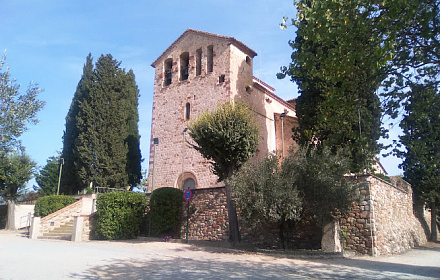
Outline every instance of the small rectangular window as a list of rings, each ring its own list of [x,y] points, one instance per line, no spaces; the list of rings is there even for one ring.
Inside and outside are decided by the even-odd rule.
[[[168,58],[170,59],[165,60],[164,67],[164,85],[167,86],[171,84],[172,82],[172,68],[173,62],[172,58]]]
[[[196,76],[201,75],[202,65],[202,49],[198,49],[196,52]]]
[[[220,77],[219,75],[219,83],[221,83],[225,82],[225,75],[221,75]]]
[[[207,72],[213,72],[213,57],[214,55],[213,50],[213,46],[211,45],[212,46],[208,46],[207,51]]]
[[[190,103],[186,103],[185,112],[185,118],[187,121],[190,120],[190,115],[191,107]]]

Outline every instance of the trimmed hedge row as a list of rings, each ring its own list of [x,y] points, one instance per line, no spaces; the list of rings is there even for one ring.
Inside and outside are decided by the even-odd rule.
[[[44,217],[53,213],[77,201],[73,198],[73,197],[65,195],[52,195],[50,196],[46,196],[38,198],[36,202],[34,215],[40,217]]]
[[[169,235],[175,238],[180,238],[180,232],[182,209],[182,202],[183,192],[179,189],[168,187],[155,189],[151,195],[150,202],[151,228],[151,232],[153,236]]]
[[[97,238],[110,240],[125,239],[130,239],[135,238],[139,235],[141,226],[144,221],[147,199],[146,195],[141,193],[127,192],[109,192],[111,193],[100,194],[97,199],[97,215],[96,234]]]

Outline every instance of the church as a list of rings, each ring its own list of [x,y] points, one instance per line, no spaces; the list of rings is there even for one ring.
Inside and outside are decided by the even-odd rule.
[[[253,111],[260,130],[260,143],[255,158],[263,157],[267,154],[286,155],[291,145],[295,145],[292,139],[292,128],[297,125],[294,100],[286,101],[274,94],[275,89],[253,75],[253,60],[257,53],[235,38],[196,30],[188,29],[163,52],[152,64],[155,70],[149,165],[149,185],[148,192],[161,187],[172,187],[182,189],[191,189],[210,188],[222,185],[217,182],[218,177],[211,172],[209,163],[195,150],[188,145],[189,137],[187,131],[187,125],[202,113],[216,110],[219,105],[228,102],[243,102]]]

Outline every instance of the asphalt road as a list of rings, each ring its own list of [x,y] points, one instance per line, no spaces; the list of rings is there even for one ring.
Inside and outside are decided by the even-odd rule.
[[[65,241],[31,240],[17,232],[0,231],[0,279],[4,280],[15,279],[42,279],[46,280],[57,279],[273,279],[440,279],[440,244],[433,244],[393,256],[320,259],[306,259],[264,255],[259,253],[252,253],[216,247],[204,247],[177,243],[145,241],[114,242],[102,241],[81,242],[77,243]]]

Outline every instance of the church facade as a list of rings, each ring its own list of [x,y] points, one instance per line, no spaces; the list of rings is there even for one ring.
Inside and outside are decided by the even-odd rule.
[[[270,152],[279,156],[286,155],[290,147],[294,142],[291,137],[293,127],[297,125],[294,100],[286,102],[274,94],[275,89],[253,76],[253,59],[257,54],[256,52],[235,38],[196,30],[188,29],[163,52],[152,64],[155,70],[149,165],[149,192],[159,187],[171,187],[183,189],[208,188],[222,185],[211,171],[209,162],[186,143],[191,140],[187,132],[188,123],[195,120],[201,113],[214,110],[220,105],[227,102],[245,102],[254,113],[260,129],[260,144],[255,158],[263,157]]]

